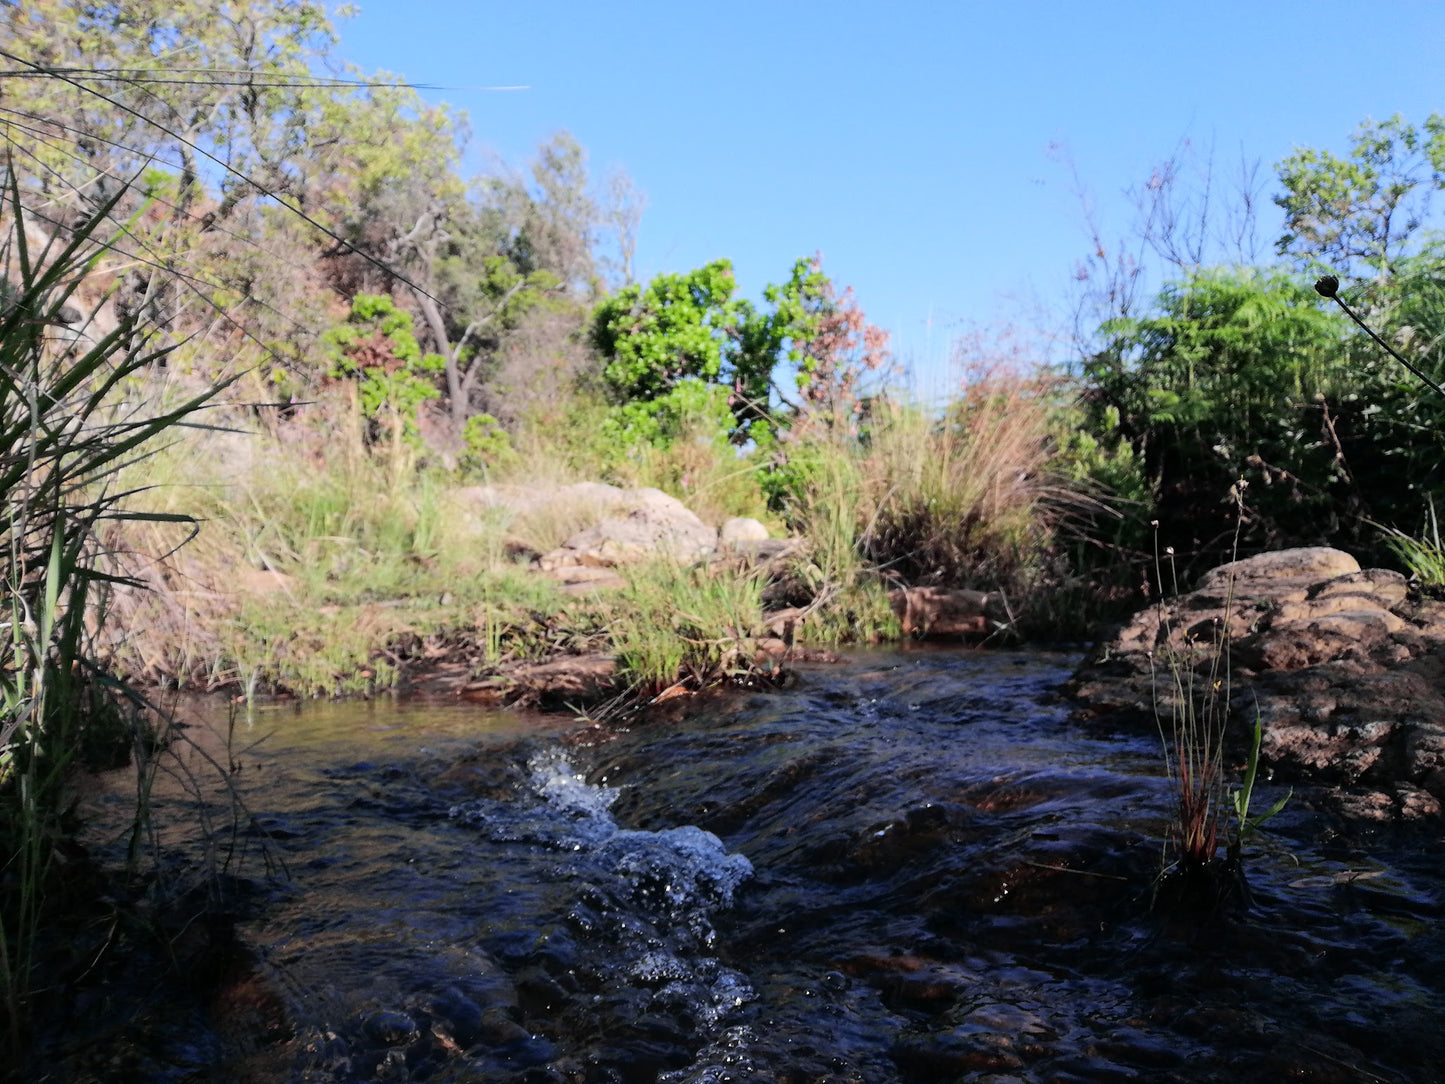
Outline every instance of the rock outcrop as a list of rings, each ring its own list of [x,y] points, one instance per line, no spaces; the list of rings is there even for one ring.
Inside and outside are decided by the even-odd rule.
[[[1228,646],[1230,667],[1231,717],[1237,735],[1250,733],[1257,708],[1263,724],[1262,760],[1288,779],[1335,785],[1347,811],[1368,815],[1440,815],[1445,792],[1445,603],[1417,597],[1399,572],[1360,568],[1353,558],[1338,550],[1315,547],[1270,553],[1225,565],[1205,575],[1195,590],[1140,611],[1076,677],[1070,690],[1086,711],[1100,717],[1154,719],[1156,707],[1167,714],[1170,705],[1155,692],[1172,686],[1171,670],[1183,668],[1207,675],[1218,652]]]
[[[724,550],[734,550],[745,549],[758,543],[769,541],[770,534],[766,526],[756,519],[745,517],[732,517],[724,522],[719,529],[718,536],[719,547]]]
[[[515,516],[534,514],[550,508],[592,524],[570,536],[557,548],[536,558],[541,571],[551,573],[573,568],[614,568],[661,556],[688,565],[710,556],[719,549],[719,532],[703,522],[680,501],[655,488],[624,489],[603,483],[588,482],[567,485],[511,486],[476,486],[462,492],[482,508],[502,510]],[[564,582],[586,583],[586,578],[564,577]]]

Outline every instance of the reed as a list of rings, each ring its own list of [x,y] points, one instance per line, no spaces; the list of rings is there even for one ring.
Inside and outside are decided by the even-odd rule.
[[[1166,843],[1165,865],[1155,885],[1155,904],[1206,910],[1249,899],[1242,862],[1243,841],[1284,808],[1293,793],[1288,792],[1263,814],[1250,813],[1262,739],[1262,722],[1257,712],[1240,785],[1231,788],[1226,766],[1233,687],[1232,652],[1235,582],[1232,570],[1226,582],[1222,619],[1214,619],[1203,637],[1198,629],[1176,630],[1171,624],[1165,598],[1179,594],[1171,547],[1160,554],[1156,540],[1155,564],[1161,636],[1158,649],[1150,655],[1156,716],[1166,770],[1175,801],[1175,819]],[[1236,513],[1233,554],[1237,558],[1244,511],[1245,480],[1239,480],[1229,493]],[[1171,580],[1166,586],[1163,569],[1167,563]],[[1217,861],[1221,844],[1225,847],[1225,861]]]
[[[1162,640],[1150,657],[1154,688],[1155,714],[1161,740],[1166,770],[1175,799],[1176,817],[1169,840],[1173,853],[1166,862],[1164,878],[1176,871],[1185,879],[1198,880],[1214,861],[1220,841],[1227,789],[1224,755],[1232,686],[1230,617],[1233,611],[1234,578],[1231,574],[1226,587],[1224,619],[1212,622],[1205,641],[1196,630],[1174,630],[1165,600],[1179,593],[1172,546],[1159,553],[1156,526],[1155,574]],[[1163,569],[1167,563],[1170,575],[1166,585]],[[1240,512],[1239,493],[1236,489],[1236,512]],[[1236,520],[1236,547],[1240,526]]]
[[[27,219],[16,174],[7,170],[0,197],[0,528],[0,760],[0,987],[11,1048],[21,1044],[32,995],[36,941],[47,920],[57,849],[65,840],[71,770],[117,740],[117,728],[144,726],[140,713],[122,713],[115,699],[118,688],[95,660],[95,632],[103,621],[109,588],[120,579],[108,567],[100,540],[106,529],[124,521],[179,524],[195,527],[184,513],[132,511],[133,492],[115,484],[122,471],[149,455],[158,437],[187,421],[221,389],[213,387],[168,405],[156,394],[150,375],[169,351],[137,317],[103,318],[104,296],[92,304],[82,301],[81,284],[102,278],[108,246],[102,231],[124,190],[66,232],[46,237]]]
[[[1003,590],[1023,618],[1057,585],[1055,552],[1058,527],[1071,506],[1087,499],[1054,475],[1059,401],[1049,380],[1014,378],[980,384],[942,412],[880,398],[873,402],[857,437],[835,436],[814,443],[803,469],[805,483],[791,505],[791,523],[808,541],[807,561],[798,574],[834,613],[810,624],[810,636],[826,625],[830,641],[852,626],[852,640],[897,636],[898,625],[887,605],[878,605],[885,587],[907,583]]]

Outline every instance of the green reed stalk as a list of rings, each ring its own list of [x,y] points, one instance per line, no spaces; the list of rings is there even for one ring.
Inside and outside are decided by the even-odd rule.
[[[9,170],[0,193],[0,586],[5,633],[0,648],[0,879],[0,998],[9,1027],[3,1039],[13,1051],[21,1045],[32,987],[35,945],[44,923],[55,849],[66,833],[62,817],[70,802],[66,780],[92,738],[97,690],[105,683],[88,650],[109,584],[126,581],[107,572],[97,534],[104,525],[124,520],[192,523],[190,516],[126,511],[127,494],[111,484],[120,470],[143,459],[156,437],[184,421],[221,390],[214,387],[175,406],[148,411],[134,403],[143,377],[170,349],[152,346],[152,332],[137,319],[120,319],[108,332],[101,328],[99,301],[86,313],[79,292],[108,249],[99,234],[127,192],[121,191],[69,232],[32,251],[18,178]]]
[[[1234,579],[1232,573],[1227,584],[1223,620],[1215,623],[1208,646],[1202,649],[1192,633],[1186,633],[1184,642],[1176,648],[1164,609],[1165,588],[1156,539],[1156,578],[1158,582],[1161,625],[1165,632],[1164,662],[1168,669],[1171,699],[1167,725],[1156,694],[1156,721],[1160,732],[1168,775],[1176,797],[1176,821],[1174,831],[1178,865],[1201,869],[1213,862],[1221,839],[1221,824],[1227,810],[1224,750],[1232,685],[1230,624],[1234,598]],[[1237,507],[1233,556],[1237,558],[1243,511],[1242,479],[1230,493]],[[1197,664],[1200,650],[1208,651],[1209,665],[1202,675]],[[1166,549],[1172,568],[1173,550]]]

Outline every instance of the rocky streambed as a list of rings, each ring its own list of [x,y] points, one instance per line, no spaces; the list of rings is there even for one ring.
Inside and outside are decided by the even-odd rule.
[[[622,731],[481,708],[381,702],[275,707],[238,719],[197,709],[195,739],[231,776],[197,795],[207,761],[198,754],[159,780],[152,799],[172,856],[203,872],[218,849],[189,813],[200,799],[216,823],[236,792],[249,812],[229,835],[219,882],[241,906],[226,923],[176,922],[170,951],[185,964],[179,985],[116,967],[39,1049],[32,1080],[462,1081],[491,1084],[931,1084],[958,1081],[1436,1082],[1445,1059],[1445,886],[1438,819],[1378,821],[1348,814],[1325,790],[1302,790],[1244,853],[1252,902],[1230,914],[1158,914],[1150,902],[1174,803],[1141,702],[1082,716],[1065,690],[1080,660],[1067,652],[921,649],[854,653],[835,665],[797,667],[789,687],[673,701]],[[95,801],[126,803],[126,780]],[[1284,786],[1264,782],[1259,800],[1273,802]],[[1396,784],[1350,793],[1399,795]]]
[[[239,717],[212,702],[188,708],[195,725],[150,794],[170,877],[196,887],[150,920],[166,934],[163,952],[147,961],[111,953],[126,938],[98,912],[80,976],[56,975],[57,1014],[25,1071],[27,1080],[465,1081],[492,1084],[933,1084],[938,1081],[1435,1082],[1445,1057],[1445,891],[1440,764],[1445,606],[1335,550],[1310,549],[1263,555],[1210,572],[1193,590],[1139,613],[1093,654],[932,647],[850,653],[829,665],[794,664],[785,685],[672,699],[621,729],[443,699],[267,706]],[[1236,773],[1256,710],[1264,725],[1262,806],[1294,790],[1282,813],[1244,849],[1247,903],[1220,913],[1157,911],[1152,897],[1175,810],[1156,723],[1161,668],[1189,666],[1206,675],[1227,644],[1236,740],[1226,768]],[[88,808],[127,810],[135,782],[121,775],[102,782]],[[97,856],[123,842],[92,838]]]

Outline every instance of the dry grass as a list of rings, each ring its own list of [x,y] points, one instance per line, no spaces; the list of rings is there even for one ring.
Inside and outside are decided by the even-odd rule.
[[[285,442],[260,434],[242,439],[223,455],[212,437],[178,442],[126,482],[147,487],[132,500],[152,512],[186,507],[202,520],[196,539],[178,549],[186,532],[162,527],[126,528],[111,538],[120,568],[151,588],[118,592],[114,627],[129,630],[108,644],[120,669],[146,681],[215,687],[280,685],[306,695],[331,695],[386,686],[397,676],[384,648],[401,637],[427,637],[443,627],[464,628],[487,609],[509,613],[555,608],[551,584],[524,575],[510,556],[505,516],[490,515],[442,480],[419,471],[407,450],[369,451],[362,442],[359,418],[323,418],[315,431],[291,433]]]
[[[795,504],[795,523],[809,538],[812,570],[824,589],[845,597],[870,581],[1005,590],[1017,614],[1027,614],[1032,601],[1043,600],[1056,581],[1054,548],[1060,521],[1085,497],[1061,483],[1051,472],[1058,418],[1056,387],[1040,378],[1012,378],[974,386],[943,413],[879,399],[859,440],[825,443],[808,473],[806,491]],[[881,608],[864,606],[859,612],[881,614]],[[861,639],[875,630],[859,629]]]
[[[1041,380],[1013,380],[974,387],[938,420],[915,408],[888,406],[873,429],[871,442],[861,462],[863,508],[872,518],[859,540],[868,560],[910,582],[993,587],[1025,577],[1039,552],[1049,547],[1058,512],[1068,497],[1050,472],[1055,404],[1052,386]]]

